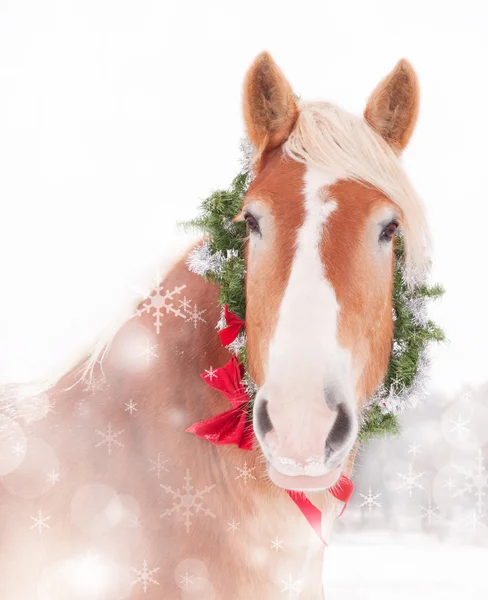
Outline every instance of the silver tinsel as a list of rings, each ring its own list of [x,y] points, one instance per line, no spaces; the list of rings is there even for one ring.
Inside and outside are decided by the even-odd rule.
[[[249,139],[247,138],[242,138],[240,142],[240,150],[241,154],[240,163],[242,171],[248,173],[248,184],[252,181],[253,177],[252,172],[253,162],[254,148]]]
[[[427,305],[427,299],[424,297],[420,297],[418,298],[413,298],[406,300],[405,305],[412,311],[413,319],[414,323],[420,326],[425,326],[428,320]]]
[[[395,358],[399,358],[406,351],[407,345],[405,341],[403,340],[393,340],[392,349],[392,354]]]
[[[225,311],[223,306],[222,305],[221,310],[220,317],[218,323],[217,321],[216,329],[219,331],[223,329],[227,326],[225,316]]]
[[[393,382],[388,391],[383,384],[382,384],[368,404],[368,407],[375,405],[379,406],[383,414],[389,414],[400,415],[407,409],[414,407],[427,396],[427,388],[429,360],[425,349],[420,355],[415,377],[411,386],[407,387],[399,386],[398,382]]]
[[[235,223],[228,217],[224,216],[222,220],[222,225],[225,230],[234,235],[237,233],[237,229]]]
[[[230,351],[237,356],[241,350],[245,347],[246,343],[246,337],[245,333],[241,331],[238,335],[235,340],[226,346],[229,351]]]
[[[243,377],[242,382],[247,394],[248,394],[251,399],[254,398],[257,393],[258,389],[258,387],[248,372],[246,372]]]
[[[218,275],[222,273],[224,262],[224,257],[221,251],[212,253],[209,241],[205,241],[193,249],[189,254],[187,260],[187,265],[190,271],[202,276],[210,272],[212,272]]]
[[[225,256],[222,251],[212,252],[209,241],[204,241],[190,252],[187,259],[187,265],[189,270],[201,276],[211,272],[217,275],[217,276],[222,274],[226,261],[239,255],[237,249],[230,249],[226,251]]]

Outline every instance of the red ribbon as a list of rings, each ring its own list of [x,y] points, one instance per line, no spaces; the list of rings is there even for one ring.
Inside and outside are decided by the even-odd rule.
[[[245,322],[236,315],[229,310],[228,305],[225,305],[224,310],[224,315],[227,327],[223,329],[218,332],[222,345],[222,346],[226,346],[233,342],[237,337],[241,329],[245,326]]]
[[[217,445],[235,444],[242,449],[251,450],[253,445],[254,433],[252,425],[248,419],[248,407],[250,399],[242,383],[242,378],[244,374],[244,365],[239,363],[234,355],[225,366],[214,370],[207,371],[201,374],[202,379],[211,387],[223,393],[232,405],[232,409],[215,416],[191,425],[186,431],[192,433]],[[303,492],[287,490],[286,491],[325,545],[327,545],[322,535],[321,523],[322,515],[321,511],[313,505]],[[226,304],[224,311],[227,327],[219,332],[222,345],[226,346],[235,340],[245,322],[231,312]],[[344,503],[341,512],[337,518],[342,515],[354,490],[354,483],[342,473],[337,483],[327,490],[331,495]]]
[[[315,531],[322,542],[327,545],[322,535],[322,526],[321,528],[322,515],[321,511],[316,507],[312,503],[303,492],[289,490],[285,490],[289,496],[297,506]],[[327,490],[331,495],[344,503],[341,511],[337,518],[342,515],[354,491],[354,483],[342,473],[337,483]]]
[[[212,371],[210,375],[206,372],[201,374],[202,379],[211,387],[223,393],[229,400],[233,408],[223,413],[191,425],[186,431],[192,433],[217,445],[236,444],[239,448],[248,450],[252,449],[254,435],[252,425],[248,420],[248,404],[250,399],[242,384],[242,377],[244,373],[244,366],[239,364],[237,359],[234,355],[225,366]]]

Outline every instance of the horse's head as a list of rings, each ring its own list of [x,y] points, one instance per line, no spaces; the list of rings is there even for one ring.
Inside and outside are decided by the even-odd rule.
[[[250,372],[259,387],[254,406],[254,430],[269,464],[268,475],[277,485],[291,489],[324,489],[334,484],[357,438],[360,408],[380,384],[388,364],[393,333],[392,296],[395,233],[401,229],[405,240],[407,277],[411,277],[425,266],[427,232],[422,207],[400,165],[399,156],[413,132],[418,110],[418,84],[413,68],[403,59],[374,91],[361,118],[356,118],[327,103],[298,101],[286,79],[267,52],[258,57],[247,74],[244,89],[244,116],[250,140],[254,147],[254,177],[238,217],[247,221],[249,232],[247,248],[246,314],[247,344]]]

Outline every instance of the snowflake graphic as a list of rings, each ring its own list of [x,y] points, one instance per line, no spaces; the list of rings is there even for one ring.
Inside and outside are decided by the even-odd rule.
[[[24,455],[25,451],[26,451],[26,447],[22,444],[18,442],[17,443],[15,446],[12,446],[12,453],[16,455],[18,457]]]
[[[361,507],[365,506],[367,507],[369,512],[371,512],[374,506],[375,507],[381,507],[381,504],[376,501],[380,497],[380,493],[373,495],[372,492],[371,487],[370,487],[367,495],[361,494],[362,493],[358,494],[365,500],[358,506]]]
[[[102,438],[94,447],[99,447],[103,445],[107,445],[108,454],[110,455],[115,444],[116,445],[123,448],[123,444],[119,441],[118,437],[122,434],[124,430],[118,432],[114,432],[111,423],[109,423],[105,432],[97,430],[96,431]]]
[[[124,412],[129,412],[131,416],[133,413],[138,411],[137,404],[138,406],[138,403],[134,403],[132,399],[127,403],[124,403],[126,407],[124,410]]]
[[[295,582],[289,574],[288,580],[282,580],[282,584],[284,585],[283,590],[282,588],[281,593],[288,592],[288,598],[298,597],[302,590],[302,580],[296,580]]]
[[[430,526],[435,519],[440,519],[439,509],[434,505],[432,505],[432,501],[430,499],[427,507],[420,506],[421,512],[421,521],[425,518]]]
[[[103,390],[106,384],[105,377],[100,377],[98,378],[92,375],[86,383],[83,389],[84,393],[85,392],[93,398],[100,392]]]
[[[277,537],[276,536],[275,540],[271,540],[271,548],[275,550],[277,553],[279,550],[283,550],[283,540],[281,540]]]
[[[149,472],[156,472],[158,479],[160,478],[161,473],[169,471],[167,467],[165,465],[168,461],[169,460],[164,460],[161,458],[162,454],[158,452],[156,460],[149,459],[149,462],[153,465],[149,468]]]
[[[251,479],[257,480],[256,479],[256,478],[252,473],[256,468],[257,467],[248,468],[247,463],[245,460],[244,464],[243,468],[242,468],[235,466],[235,469],[239,471],[239,474],[235,477],[236,481],[238,479],[242,479],[245,485],[247,486],[247,482]]]
[[[193,307],[190,310],[186,311],[187,320],[192,323],[195,329],[196,329],[197,326],[199,322],[206,323],[206,320],[201,316],[207,311],[205,310],[198,310],[198,309],[195,303]]]
[[[47,523],[51,518],[51,516],[47,516],[43,517],[42,515],[42,511],[40,509],[38,512],[38,516],[36,517],[31,516],[30,518],[34,521],[34,524],[29,528],[32,529],[37,528],[39,532],[39,534],[42,534],[44,528],[50,528],[50,527]]]
[[[155,351],[155,349],[160,345],[158,344],[151,344],[149,340],[149,339],[146,338],[144,347],[139,355],[140,356],[145,356],[146,365],[150,365],[149,364],[152,358],[158,358],[159,356]]]
[[[210,368],[207,370],[205,370],[204,377],[210,380],[211,382],[213,379],[214,378],[218,378],[218,375],[215,373],[218,371],[214,370],[213,369],[211,365]]]
[[[153,578],[154,573],[155,573],[160,569],[157,567],[152,569],[148,569],[147,562],[146,558],[144,560],[142,569],[132,568],[131,569],[136,575],[136,579],[132,582],[132,586],[139,583],[142,584],[143,590],[145,594],[150,584],[159,585],[159,582]]]
[[[409,466],[408,473],[406,474],[396,473],[403,480],[400,484],[397,489],[407,489],[408,491],[409,497],[412,497],[412,492],[414,488],[423,489],[425,488],[420,484],[418,480],[426,473],[424,472],[418,474],[413,471],[411,463]]]
[[[53,485],[58,482],[60,481],[60,473],[55,471],[54,469],[51,471],[52,472],[47,474],[47,478],[46,481],[52,483]]]
[[[183,299],[184,300],[179,300],[180,308],[186,313],[191,311],[192,310],[191,305],[191,300],[188,300],[185,295]]]
[[[171,291],[168,290],[164,291],[164,286],[158,285],[148,296],[140,309],[137,309],[134,316],[140,317],[143,313],[151,314],[154,318],[154,325],[156,329],[156,333],[159,334],[163,318],[165,314],[172,314],[176,317],[186,318],[185,314],[180,309],[173,306],[173,297],[181,292],[187,285],[177,286]]]
[[[452,476],[449,476],[447,480],[444,483],[444,487],[445,487],[449,490],[451,490],[455,488],[456,486],[455,482],[453,480]]]
[[[456,433],[460,442],[465,436],[465,433],[469,432],[469,427],[466,426],[471,422],[467,420],[462,419],[461,415],[459,414],[456,420],[450,419],[449,421],[453,426],[449,431],[452,433]]]
[[[471,495],[476,499],[476,503],[475,503],[478,514],[481,514],[484,506],[484,498],[488,489],[488,473],[484,464],[484,459],[481,448],[479,450],[475,465],[467,468],[457,466],[455,467],[457,471],[464,479],[464,485],[458,488],[453,497],[463,496],[466,494]]]
[[[190,586],[194,584],[193,577],[194,579],[194,575],[191,575],[187,572],[186,571],[184,575],[180,575],[180,579],[179,586],[183,589],[187,590]]]
[[[199,490],[195,489],[191,482],[190,470],[186,468],[186,473],[184,478],[185,484],[183,487],[177,490],[173,490],[171,486],[161,484],[162,489],[173,497],[174,502],[172,507],[164,510],[160,517],[162,518],[177,513],[182,516],[186,532],[189,533],[192,523],[192,518],[201,512],[205,516],[214,518],[217,516],[209,509],[204,507],[204,497],[216,487],[216,483]]]
[[[420,450],[421,446],[415,441],[409,446],[408,453],[408,454],[412,454],[415,458],[416,456],[416,455],[420,453]]]
[[[235,518],[233,518],[232,521],[227,523],[228,527],[228,531],[232,531],[232,533],[235,533],[239,528],[240,523],[235,521]]]
[[[478,514],[478,511],[474,508],[467,512],[457,519],[455,523],[457,531],[461,533],[476,533],[480,527],[486,528],[486,524],[482,521],[486,514]]]

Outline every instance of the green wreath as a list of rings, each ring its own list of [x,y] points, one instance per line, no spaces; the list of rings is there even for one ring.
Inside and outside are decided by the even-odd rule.
[[[394,330],[391,355],[387,371],[382,383],[372,398],[367,401],[361,415],[359,439],[363,442],[373,437],[388,434],[397,434],[399,430],[398,415],[425,395],[424,384],[427,360],[427,347],[430,342],[444,340],[444,333],[436,324],[427,318],[427,301],[439,297],[445,292],[440,285],[419,284],[412,288],[408,286],[403,275],[404,253],[404,239],[397,234],[395,248],[395,263],[393,297]],[[241,318],[245,320],[245,276],[244,241],[247,234],[245,222],[232,222],[241,209],[243,197],[251,181],[250,172],[246,169],[235,178],[227,191],[216,191],[202,202],[200,215],[183,225],[201,232],[206,236],[204,242],[193,250],[187,259],[190,270],[217,284],[220,289],[219,303],[222,307],[227,304],[230,310]],[[240,334],[232,349],[248,371],[247,357],[244,334]],[[255,392],[255,386],[247,374],[245,380],[251,400],[250,411]]]

